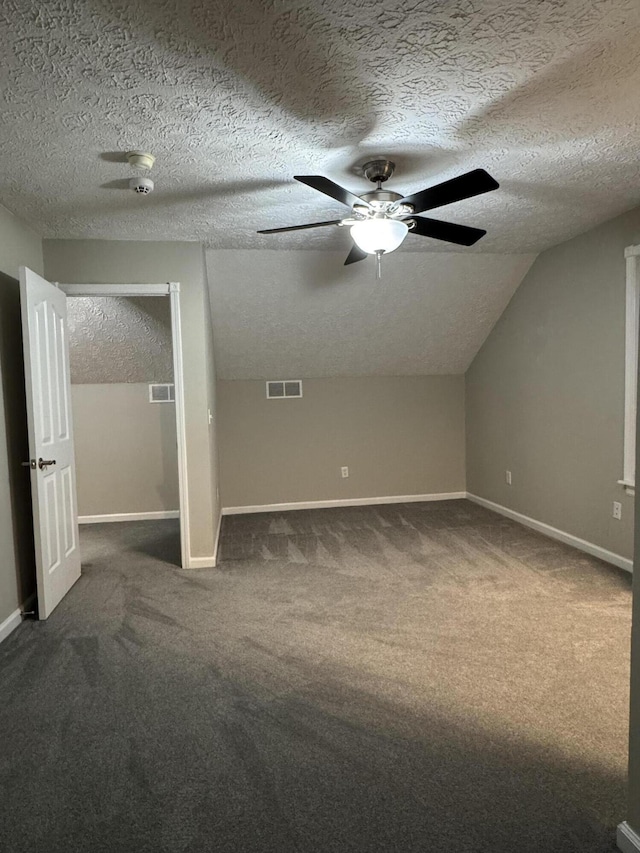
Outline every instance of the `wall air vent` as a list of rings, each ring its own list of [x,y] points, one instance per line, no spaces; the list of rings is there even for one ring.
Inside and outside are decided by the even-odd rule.
[[[302,398],[302,384],[301,380],[291,380],[287,381],[266,381],[266,395],[268,399]]]
[[[156,383],[152,384],[149,384],[149,402],[156,403],[166,403],[175,401],[174,384],[166,383]]]

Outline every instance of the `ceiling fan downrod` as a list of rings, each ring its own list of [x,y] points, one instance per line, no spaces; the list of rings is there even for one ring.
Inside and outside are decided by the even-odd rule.
[[[365,177],[372,182],[378,184],[377,189],[381,189],[381,184],[391,178],[395,169],[395,163],[389,160],[383,159],[378,159],[366,162],[363,166],[362,170]]]

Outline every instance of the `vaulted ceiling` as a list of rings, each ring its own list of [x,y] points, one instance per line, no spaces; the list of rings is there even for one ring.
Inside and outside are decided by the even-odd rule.
[[[375,280],[372,259],[344,268],[341,253],[322,251],[293,251],[211,250],[206,254],[211,295],[217,376],[222,379],[274,379],[372,375],[456,374],[464,373],[532,263],[534,255],[511,255],[447,253],[403,253],[398,251],[383,260],[383,279]]]
[[[294,174],[324,174],[358,192],[368,188],[358,169],[372,155],[392,156],[398,168],[390,187],[408,193],[476,167],[484,167],[502,183],[500,190],[433,214],[489,230],[473,252],[536,252],[640,203],[639,124],[637,96],[640,80],[640,4],[635,0],[423,0],[399,3],[374,0],[99,0],[6,0],[1,5],[0,201],[46,236],[199,240],[214,248],[325,248],[347,252],[349,235],[333,229],[265,237],[255,229],[337,217],[346,209],[291,179]],[[141,198],[120,187],[130,173],[122,154],[132,148],[150,150],[157,156],[155,194]],[[400,251],[450,251],[449,245],[411,236]]]

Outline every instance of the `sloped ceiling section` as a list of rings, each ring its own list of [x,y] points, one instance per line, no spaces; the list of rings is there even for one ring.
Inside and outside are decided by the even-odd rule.
[[[636,0],[430,0],[403,4],[364,0],[156,0],[5,0],[0,6],[0,201],[48,237],[197,240],[218,248],[323,248],[348,251],[348,234],[332,229],[267,237],[255,234],[258,228],[335,218],[347,209],[291,179],[294,174],[324,174],[361,193],[369,188],[358,170],[371,155],[391,155],[399,167],[389,188],[408,193],[476,167],[486,167],[501,183],[500,191],[446,208],[437,215],[488,229],[489,234],[473,251],[538,252],[640,203],[640,159],[637,155],[640,120],[636,97],[640,86],[640,3]],[[130,173],[122,155],[131,148],[151,150],[157,157],[155,194],[142,198],[121,187]],[[449,245],[411,236],[401,251],[451,251]]]
[[[206,252],[213,321],[217,374],[220,379],[273,379],[368,375],[463,374],[534,260],[534,255],[510,255],[443,253],[396,253],[383,260],[383,279],[377,282],[372,258],[345,269],[342,254],[330,252],[224,250]]]
[[[172,382],[173,373],[170,299],[161,297],[68,297],[67,304],[71,382],[75,384],[91,384]]]

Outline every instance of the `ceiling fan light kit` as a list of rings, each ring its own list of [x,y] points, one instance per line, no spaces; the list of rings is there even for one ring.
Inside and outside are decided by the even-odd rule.
[[[362,169],[364,176],[377,185],[376,189],[358,196],[323,176],[294,176],[295,179],[329,196],[351,208],[352,215],[346,218],[302,225],[260,230],[261,234],[278,233],[332,225],[349,226],[354,245],[345,262],[346,265],[362,260],[369,254],[377,255],[377,277],[380,277],[380,260],[382,255],[393,251],[400,246],[409,232],[460,245],[471,246],[486,234],[484,230],[417,216],[422,212],[497,189],[500,185],[484,169],[476,169],[455,178],[405,197],[397,193],[382,189],[381,185],[393,175],[395,164],[387,159],[377,159],[365,163]]]
[[[392,252],[400,246],[409,230],[408,226],[404,221],[386,218],[374,218],[361,221],[351,226],[350,233],[353,240],[360,249],[369,254],[374,254],[378,252],[387,253]]]

